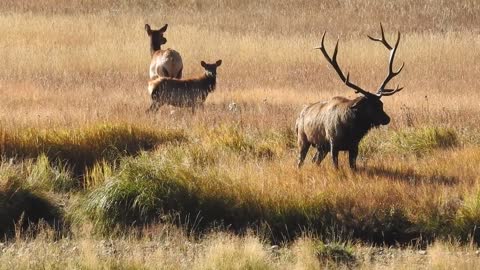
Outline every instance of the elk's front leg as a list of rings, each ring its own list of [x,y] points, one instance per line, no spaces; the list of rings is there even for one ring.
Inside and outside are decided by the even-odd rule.
[[[356,161],[358,154],[358,145],[354,146],[349,150],[349,164],[351,169],[356,170]]]
[[[329,152],[329,148],[327,144],[327,147],[322,146],[318,146],[317,149],[317,151],[312,161],[317,165],[321,165],[320,164],[328,153]]]
[[[147,109],[146,113],[156,113],[158,111],[162,104],[158,103],[160,102],[154,101],[153,101],[150,107],[148,108],[150,109]]]
[[[333,164],[336,170],[337,168],[338,170],[338,157],[339,151],[337,146],[332,142],[331,141],[330,148],[330,152],[331,150]]]

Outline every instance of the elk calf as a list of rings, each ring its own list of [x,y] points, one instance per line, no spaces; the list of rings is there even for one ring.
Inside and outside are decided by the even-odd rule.
[[[197,78],[185,79],[166,78],[162,77],[149,82],[148,90],[152,99],[152,103],[147,112],[156,112],[162,105],[166,104],[181,107],[191,107],[193,114],[197,105],[203,105],[209,93],[214,92],[216,85],[216,71],[223,61],[219,60],[212,64],[208,64],[201,60],[201,65],[205,70],[205,74]]]
[[[169,48],[165,50],[161,50],[161,45],[165,44],[168,40],[163,36],[168,26],[168,24],[157,30],[152,30],[149,24],[145,24],[145,29],[147,33],[150,38],[150,49],[152,58],[149,70],[149,76],[151,80],[157,77],[172,77],[180,79],[182,76],[183,64],[182,59],[179,53],[174,50]]]
[[[371,93],[350,82],[349,77],[349,73],[345,76],[338,64],[336,58],[338,50],[338,40],[331,58],[324,47],[325,33],[323,34],[320,47],[316,48],[320,50],[328,62],[330,63],[341,79],[346,85],[363,95],[352,100],[342,97],[334,97],[330,101],[314,103],[305,108],[301,113],[296,122],[296,130],[299,148],[298,167],[302,165],[310,146],[316,147],[317,151],[314,157],[314,163],[319,164],[330,151],[331,153],[334,166],[338,169],[338,155],[339,151],[349,151],[349,164],[352,169],[356,169],[356,160],[358,153],[358,146],[361,140],[371,128],[383,125],[387,125],[390,121],[390,117],[383,111],[383,104],[380,100],[382,96],[390,96],[402,90],[404,88],[387,89],[386,86],[390,80],[399,74],[403,68],[403,63],[398,71],[393,71],[393,63],[394,59],[400,39],[400,33],[398,33],[398,38],[393,48],[386,40],[384,34],[383,28],[380,24],[381,30],[381,38],[373,38],[369,36],[370,40],[381,42],[390,52],[388,75],[382,83],[376,94]]]

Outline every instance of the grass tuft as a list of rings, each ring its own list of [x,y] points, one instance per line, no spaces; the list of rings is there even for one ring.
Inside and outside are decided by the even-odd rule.
[[[337,243],[335,242],[326,244],[321,241],[316,240],[313,244],[314,244],[314,252],[317,258],[322,262],[326,261],[330,261],[335,263],[350,264],[354,263],[356,259],[354,255],[353,248],[349,245],[345,243]]]
[[[84,209],[86,213],[94,222],[97,228],[103,231],[107,231],[117,226],[124,227],[134,225],[142,225],[153,221],[160,218],[164,209],[176,209],[180,211],[188,205],[191,195],[186,186],[186,181],[189,177],[189,173],[183,173],[174,168],[166,162],[161,163],[153,162],[149,159],[147,155],[143,155],[137,158],[127,158],[122,161],[122,165],[119,172],[105,180],[104,184],[90,193],[87,197],[85,201]]]
[[[412,129],[396,132],[391,140],[391,143],[394,149],[398,150],[404,153],[413,153],[417,155],[423,155],[435,149],[444,149],[454,147],[459,145],[459,140],[457,134],[453,129],[437,127],[425,127],[418,129]]]
[[[455,222],[457,233],[464,240],[472,240],[477,243],[480,242],[480,191],[470,193],[465,200],[462,205],[458,210],[455,218]]]
[[[215,238],[212,237],[206,240],[206,248],[199,260],[197,269],[266,269],[276,269],[272,259],[272,256],[258,238],[248,235],[242,239],[228,235],[217,234]]]
[[[57,192],[68,192],[81,187],[81,186],[78,180],[74,179],[69,169],[66,165],[62,165],[61,162],[51,162],[46,155],[42,154],[37,159],[30,168],[26,182],[31,186],[45,190]]]

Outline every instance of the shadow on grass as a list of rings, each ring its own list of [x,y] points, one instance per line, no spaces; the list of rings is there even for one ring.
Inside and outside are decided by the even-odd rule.
[[[23,187],[17,183],[6,183],[0,187],[0,234],[1,238],[6,239],[10,238],[21,232],[28,232],[35,235],[37,226],[41,223],[45,224],[54,229],[56,233],[61,234],[69,227],[64,221],[63,214],[60,208],[55,204],[51,202],[48,198],[41,194]]]
[[[370,177],[374,176],[378,176],[383,177],[389,179],[400,181],[410,184],[414,185],[421,184],[438,184],[451,186],[457,184],[459,181],[459,179],[453,176],[435,174],[431,175],[424,175],[416,173],[413,169],[393,169],[381,167],[368,167],[358,169],[358,173],[360,173]]]
[[[89,193],[78,209],[95,225],[98,232],[105,234],[139,228],[159,222],[175,223],[195,235],[202,235],[213,228],[219,228],[239,234],[243,234],[251,230],[263,231],[275,243],[292,240],[307,233],[318,235],[328,235],[333,228],[349,233],[348,237],[376,244],[387,244],[406,243],[410,244],[422,235],[403,210],[397,207],[382,207],[368,210],[359,215],[350,205],[349,201],[343,203],[320,194],[318,198],[306,201],[291,201],[277,202],[263,199],[255,194],[244,194],[239,196],[239,191],[231,188],[228,183],[233,182],[224,175],[217,173],[208,174],[196,172],[181,162],[176,163],[166,156],[154,161],[151,156],[141,156],[137,158],[126,158],[113,177]],[[207,183],[214,184],[205,188]]]
[[[68,165],[76,176],[81,176],[85,173],[85,169],[90,167],[100,161],[112,162],[124,156],[136,155],[143,150],[150,150],[161,144],[180,142],[187,140],[186,136],[182,131],[170,130],[162,130],[124,125],[97,125],[81,129],[71,130],[41,130],[31,129],[12,132],[0,131],[0,155],[9,158],[36,158],[43,154],[50,160],[54,162],[61,162]]]

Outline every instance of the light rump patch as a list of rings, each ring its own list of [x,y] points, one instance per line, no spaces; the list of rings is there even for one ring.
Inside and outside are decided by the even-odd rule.
[[[178,52],[169,48],[162,51],[161,46],[167,42],[167,39],[163,36],[166,30],[167,30],[168,24],[166,24],[161,28],[157,30],[152,30],[149,24],[145,24],[145,29],[147,33],[150,38],[150,50],[152,57],[150,66],[149,71],[149,76],[151,80],[158,77],[171,77],[180,79],[182,76],[183,66],[183,62],[181,56]]]

